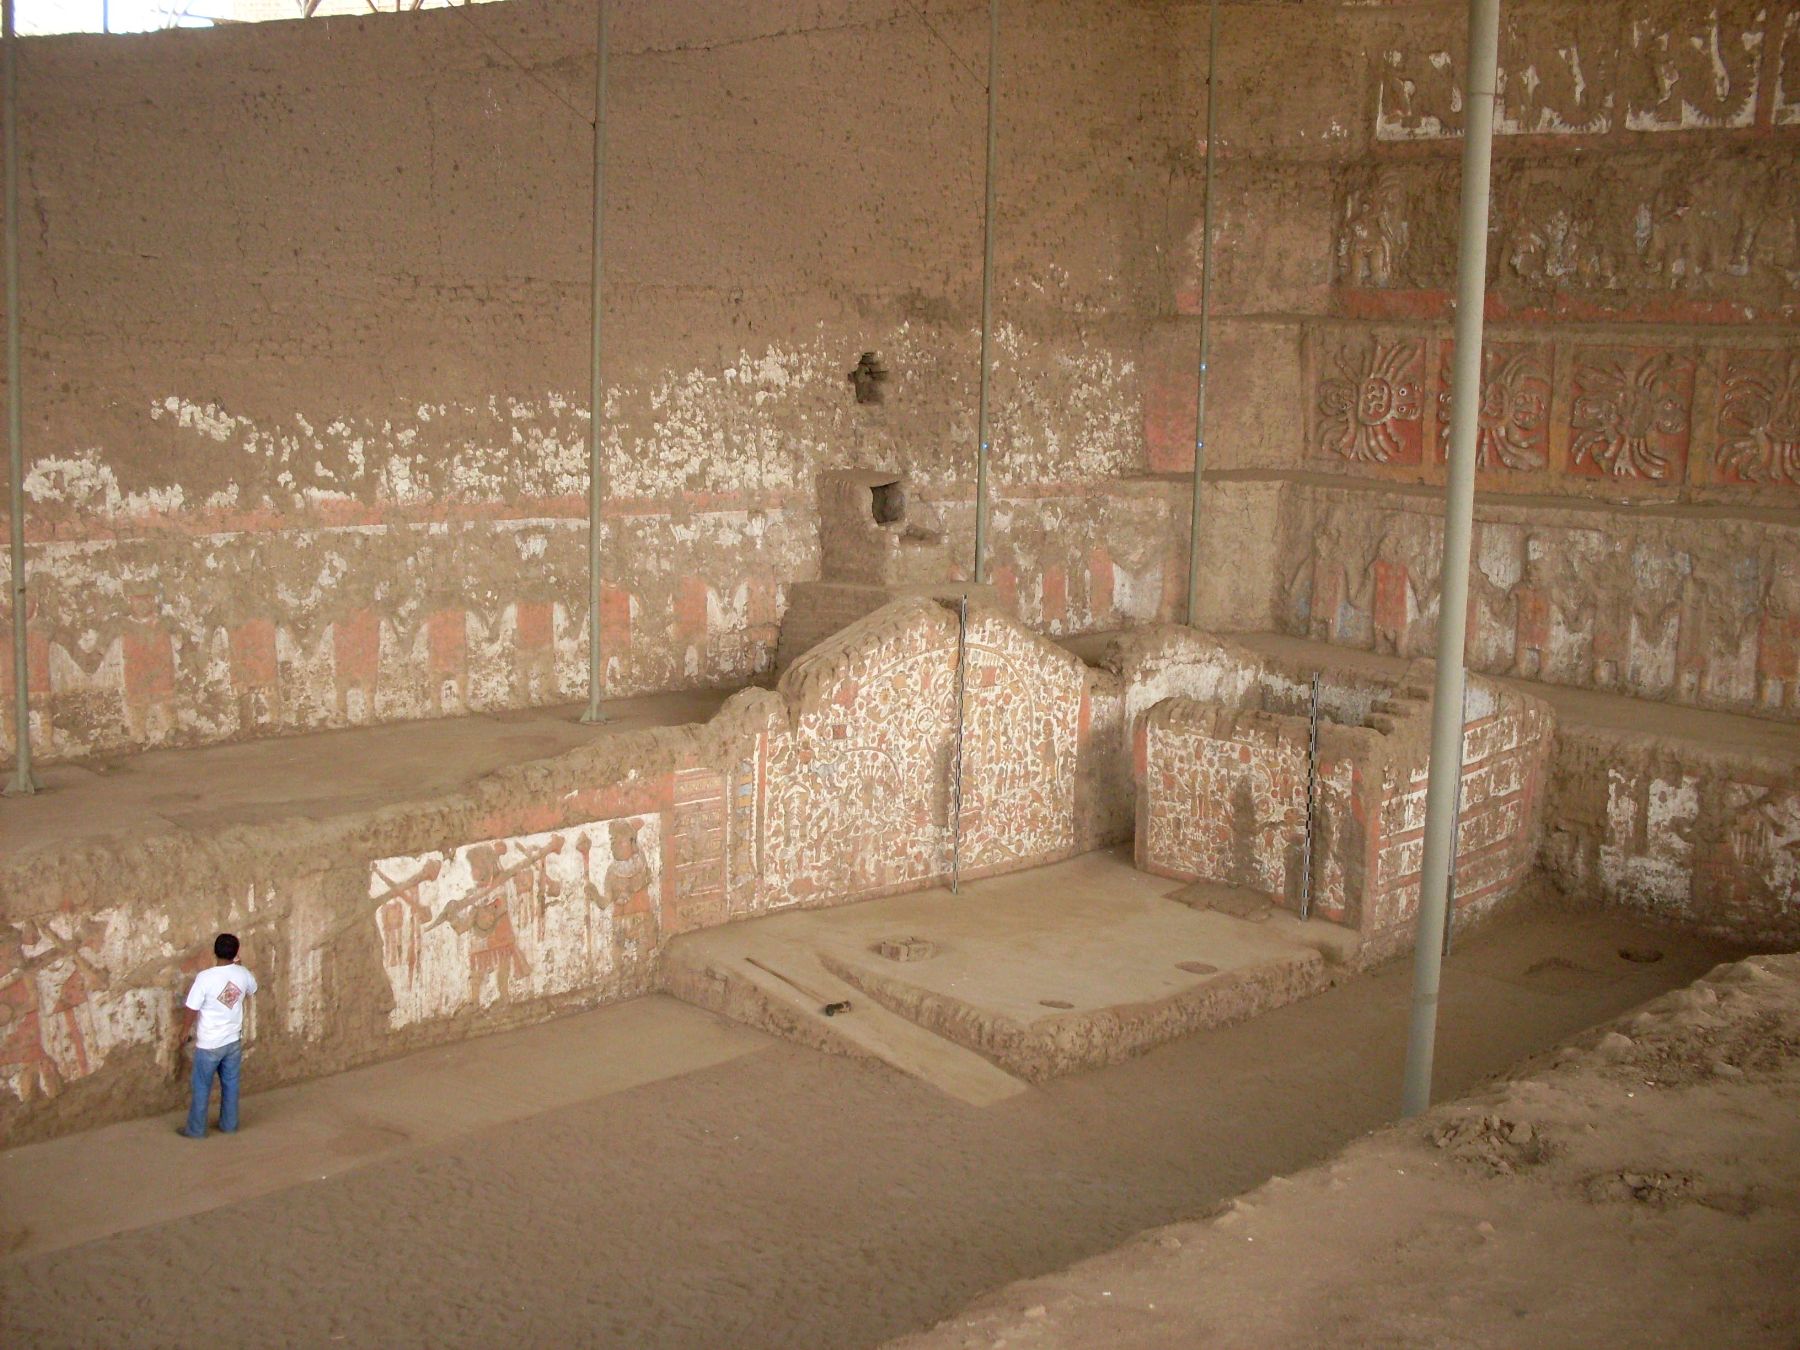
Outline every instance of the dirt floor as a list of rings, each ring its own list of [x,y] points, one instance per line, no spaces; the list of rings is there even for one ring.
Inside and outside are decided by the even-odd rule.
[[[1800,955],[1731,964],[1610,1028],[1590,1033],[1514,1080],[1357,1143],[1326,1165],[1268,1183],[1206,1221],[1165,1228],[1059,1275],[1015,1285],[905,1345],[910,1350],[974,1347],[1250,1347],[1315,1344],[1431,1346],[1796,1345],[1800,1315]]]
[[[1142,1229],[1200,1215],[1271,1176],[1297,1171],[1392,1117],[1397,1100],[1410,970],[1402,962],[1246,1024],[1189,1037],[1126,1064],[1058,1081],[987,1109],[973,1109],[878,1064],[833,1057],[775,1042],[667,1080],[619,1086],[579,1101],[445,1135],[432,1102],[460,1100],[480,1065],[417,1056],[409,1096],[418,1138],[394,1122],[366,1165],[269,1192],[250,1168],[206,1198],[210,1209],[167,1222],[167,1195],[148,1183],[69,1202],[103,1207],[117,1234],[56,1250],[22,1250],[0,1264],[0,1344],[33,1346],[170,1344],[190,1340],[197,1317],[228,1316],[235,1336],[272,1344],[612,1344],[638,1346],[859,1346],[914,1331],[949,1316],[982,1292],[1104,1251]],[[1438,1091],[1451,1096],[1580,1030],[1691,980],[1735,951],[1649,932],[1621,918],[1543,912],[1504,921],[1458,944],[1445,984]],[[222,1177],[275,1116],[273,1094],[247,1100],[242,1135],[195,1145],[169,1134],[162,1154],[151,1135],[175,1120],[137,1125],[140,1176],[214,1157]],[[33,1153],[32,1184],[70,1196],[112,1145],[104,1132]],[[571,1044],[552,1025],[508,1037],[510,1061],[552,1081]],[[337,1080],[289,1089],[281,1115],[347,1109]],[[1658,947],[1667,955],[1651,965],[1621,960],[1621,947]]]

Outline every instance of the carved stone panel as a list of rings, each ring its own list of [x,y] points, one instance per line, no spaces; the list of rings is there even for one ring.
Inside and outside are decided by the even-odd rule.
[[[1572,317],[1744,322],[1793,314],[1800,280],[1800,214],[1792,210],[1792,154],[1745,147],[1728,151],[1612,154],[1573,171],[1563,159],[1509,158],[1494,169],[1489,284],[1493,296],[1511,312],[1556,312]],[[1350,290],[1417,292],[1445,298],[1454,282],[1458,169],[1452,164],[1437,162],[1353,167],[1341,179],[1335,243],[1337,285]],[[1365,295],[1358,312],[1425,318],[1407,295],[1385,301]]]
[[[1800,7],[1788,12],[1780,32],[1780,45],[1775,60],[1775,84],[1772,103],[1772,121],[1777,125],[1800,125]]]
[[[1634,131],[1741,128],[1753,125],[1760,80],[1768,6],[1765,0],[1724,0],[1710,5],[1684,5],[1630,20],[1629,43],[1621,74],[1627,128]]]
[[[1611,31],[1611,11],[1603,7],[1546,11],[1529,10],[1503,15],[1495,128],[1498,135],[1601,135],[1614,127],[1616,39]],[[1464,95],[1460,44],[1455,48],[1393,48],[1378,54],[1376,139],[1387,141],[1452,139],[1461,135]]]
[[[1725,353],[1723,381],[1718,414],[1718,438],[1714,453],[1714,467],[1720,482],[1800,487],[1800,354],[1790,351],[1732,351]]]
[[[1476,463],[1481,470],[1527,472],[1542,469],[1548,461],[1548,431],[1551,397],[1551,354],[1547,344],[1491,342],[1484,345],[1482,379],[1476,443]],[[1450,436],[1454,342],[1446,339],[1440,348],[1434,440],[1438,462],[1447,462]]]
[[[1568,468],[1571,474],[1679,483],[1684,479],[1689,445],[1695,362],[1684,354],[1655,348],[1576,347],[1574,353]]]
[[[1418,465],[1423,461],[1424,345],[1423,338],[1343,331],[1323,334],[1315,395],[1315,444],[1319,454],[1356,464]]]

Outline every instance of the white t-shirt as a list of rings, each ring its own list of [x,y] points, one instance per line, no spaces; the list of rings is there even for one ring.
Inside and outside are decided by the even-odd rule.
[[[198,1049],[209,1050],[221,1048],[241,1039],[245,1000],[257,991],[257,981],[242,965],[234,964],[211,967],[196,976],[186,999],[186,1007],[199,1013],[194,1043]]]

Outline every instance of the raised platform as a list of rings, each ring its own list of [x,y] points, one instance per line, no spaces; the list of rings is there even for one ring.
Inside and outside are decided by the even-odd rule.
[[[696,690],[611,700],[604,705],[607,722],[591,726],[580,722],[585,703],[281,736],[213,746],[113,755],[40,767],[41,794],[0,800],[0,858],[51,856],[82,848],[122,845],[165,834],[206,834],[242,826],[329,819],[444,798],[501,769],[554,757],[620,732],[705,723],[734,690]]]
[[[1017,1093],[1026,1084],[1127,1059],[1180,1035],[1242,1019],[1320,991],[1332,981],[1332,965],[1354,955],[1354,936],[1335,925],[1277,915],[1258,923],[1168,898],[1185,887],[1134,869],[1125,850],[1107,850],[1043,868],[967,884],[959,894],[934,890],[828,909],[783,914],[676,937],[664,955],[665,987],[680,998],[819,1049],[879,1059],[979,1106]]]
[[[953,736],[955,620],[937,603],[902,601],[814,651],[772,690],[689,694],[612,703],[607,725],[583,727],[575,707],[330,733],[47,768],[46,794],[0,802],[0,999],[15,1012],[0,1058],[0,1137],[16,1143],[158,1109],[180,1096],[179,996],[221,928],[238,933],[271,994],[257,1001],[255,1034],[284,1083],[631,997],[661,987],[666,946],[689,933],[931,887],[947,876],[952,845],[944,772]],[[1541,863],[1568,892],[1774,949],[1800,938],[1800,728],[1533,685],[1560,710]],[[1093,669],[987,606],[974,619],[961,861],[965,879],[1062,862],[1129,837],[1133,771],[1125,730],[1160,700],[1266,665],[1292,682],[1313,662],[1345,671],[1382,658],[1256,634],[1230,643],[1167,627],[1134,634]],[[1028,930],[1031,981],[1004,994],[938,982],[956,960],[902,963],[869,957],[866,944],[905,933],[905,908],[883,911],[884,931],[849,934],[802,986],[851,998],[868,1055],[936,1064],[959,1052],[964,1096],[991,1099],[1034,1077],[1124,1054],[1240,1009],[1222,981],[1149,989],[1113,981],[1096,1005],[1075,976],[1106,972],[1090,933]],[[1188,948],[1186,936],[1225,935],[1238,924],[1216,914],[1171,918],[1176,929],[1109,921],[1130,971],[1193,960],[1229,972],[1246,963]],[[744,977],[735,990],[814,1035],[822,1018],[796,1018]],[[1038,921],[1053,913],[1038,870],[1023,886]],[[978,968],[1007,973],[1013,956],[995,941]],[[1067,990],[1039,981],[1069,971]]]

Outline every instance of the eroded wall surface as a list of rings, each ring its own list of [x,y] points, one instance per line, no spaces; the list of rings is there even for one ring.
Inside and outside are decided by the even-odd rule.
[[[1566,890],[1747,942],[1787,948],[1800,932],[1800,779],[1790,756],[1726,751],[1696,745],[1658,746],[1641,737],[1588,729],[1559,746],[1559,772],[1550,798],[1555,824],[1547,837],[1543,860],[1548,873]]]
[[[592,7],[522,0],[489,10],[23,43],[20,59],[31,721],[45,758],[577,699],[585,695]],[[744,682],[769,667],[787,586],[817,573],[816,476],[827,468],[898,465],[944,513],[955,559],[971,559],[986,26],[983,7],[840,0],[796,11],[772,0],[677,6],[635,0],[615,6],[608,141],[603,657],[608,694]],[[1061,633],[1167,616],[1172,540],[1168,502],[1142,483],[1140,339],[1164,291],[1173,58],[1161,8],[1094,4],[1046,9],[1007,33],[994,356],[995,573],[1036,626]],[[847,373],[873,348],[890,370],[881,405],[858,405]]]
[[[1531,2],[1504,7],[1487,281],[1489,332],[1482,373],[1472,664],[1483,670],[1788,719],[1800,716],[1800,431],[1800,233],[1791,170],[1800,145],[1800,8],[1783,0]],[[1220,94],[1214,349],[1208,460],[1225,527],[1278,484],[1273,620],[1284,630],[1376,650],[1427,655],[1435,644],[1438,487],[1445,475],[1467,7],[1431,2],[1404,6],[1226,6]],[[1190,465],[1201,204],[1198,137],[1188,143],[1177,318],[1162,328],[1145,357],[1150,465],[1175,470]],[[1183,88],[1204,89],[1204,12],[1191,16]],[[1305,79],[1270,80],[1256,54],[1276,52]]]
[[[1208,702],[1180,696],[1159,703],[1135,725],[1140,769],[1135,847],[1139,866],[1159,874],[1249,887],[1269,894],[1276,903],[1298,911],[1305,887],[1310,912],[1361,932],[1372,956],[1388,953],[1409,936],[1419,901],[1429,760],[1428,668],[1421,668],[1393,686],[1336,672],[1321,680],[1321,717],[1308,854],[1309,720],[1304,700],[1282,695],[1280,677],[1264,674],[1239,698]],[[1459,910],[1484,910],[1516,889],[1536,866],[1553,732],[1551,712],[1540,702],[1480,680],[1469,686],[1455,850],[1455,902]]]
[[[1235,677],[1239,662],[1205,635],[1167,628],[1135,639],[1113,668],[1090,667],[988,603],[972,605],[966,631],[947,605],[913,598],[894,602],[796,660],[775,689],[742,690],[706,725],[606,734],[576,752],[503,769],[448,797],[317,819],[286,819],[208,831],[132,833],[104,846],[21,846],[0,863],[0,1136],[17,1140],[163,1106],[181,1095],[177,1002],[221,929],[237,932],[261,983],[252,1030],[257,1082],[286,1081],[655,989],[662,941],[681,932],[794,907],[834,904],[966,877],[1038,865],[1123,840],[1130,826],[1128,711],[1167,691],[1202,694]]]

